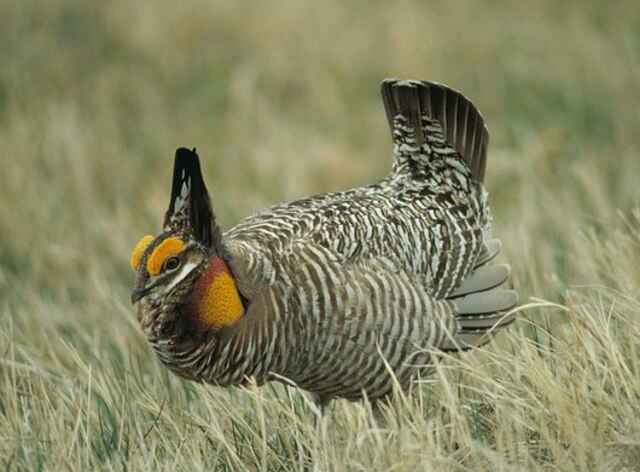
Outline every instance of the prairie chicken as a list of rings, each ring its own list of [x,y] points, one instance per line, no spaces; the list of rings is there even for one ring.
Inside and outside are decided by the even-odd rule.
[[[252,377],[258,385],[275,379],[312,392],[320,404],[337,397],[355,400],[365,397],[373,401],[386,397],[394,388],[394,377],[402,388],[408,388],[414,375],[426,372],[433,352],[465,350],[488,342],[493,332],[513,322],[517,293],[502,287],[510,276],[510,266],[488,264],[500,250],[500,241],[490,237],[491,216],[483,183],[489,135],[480,114],[467,97],[443,85],[421,81],[384,80],[381,92],[394,143],[392,172],[378,183],[342,192],[323,194],[274,206],[248,218],[224,233],[216,222],[195,150],[181,148],[176,151],[171,198],[160,235],[144,237],[135,247],[130,261],[137,274],[132,298],[143,330],[162,363],[184,378],[223,386],[243,384]]]

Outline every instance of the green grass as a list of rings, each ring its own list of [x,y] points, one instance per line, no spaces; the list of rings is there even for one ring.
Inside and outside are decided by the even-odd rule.
[[[54,1],[0,2],[0,133],[2,174],[0,189],[0,469],[11,470],[447,470],[638,470],[640,463],[640,208],[638,204],[640,165],[640,9],[635,2],[540,1],[526,6],[515,2],[383,1],[243,3],[198,0],[180,8],[176,2],[145,3]],[[396,397],[384,425],[373,426],[366,406],[336,401],[321,432],[315,428],[313,409],[301,393],[278,386],[242,389],[218,389],[179,381],[158,364],[138,329],[128,297],[133,278],[127,263],[133,244],[144,234],[157,232],[168,198],[173,150],[181,145],[198,147],[219,219],[228,227],[245,215],[277,201],[364,184],[384,175],[390,164],[390,140],[377,87],[380,79],[393,76],[438,80],[464,91],[483,112],[492,134],[487,180],[498,234],[524,300],[532,303],[517,324],[482,352],[442,359],[435,375],[409,395]]]

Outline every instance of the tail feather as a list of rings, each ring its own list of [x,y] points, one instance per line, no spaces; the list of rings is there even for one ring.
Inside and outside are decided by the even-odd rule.
[[[480,248],[480,253],[477,258],[474,268],[477,268],[486,264],[495,258],[500,252],[502,248],[502,242],[498,239],[488,239],[490,240],[485,240],[484,245]]]
[[[496,312],[489,315],[481,316],[472,316],[460,319],[458,323],[462,326],[460,332],[465,333],[475,332],[482,335],[486,333],[486,331],[501,328],[511,323],[515,318],[515,314],[509,314],[502,312]],[[515,307],[515,304],[511,307],[511,308]]]
[[[510,267],[506,265],[484,265],[475,269],[449,298],[455,309],[458,330],[440,347],[444,351],[462,351],[480,346],[490,341],[493,334],[513,322],[517,314],[509,312],[518,305],[518,293],[514,290],[503,288],[510,275]]]
[[[483,346],[491,341],[495,333],[495,329],[501,329],[511,324],[515,319],[515,314],[505,316],[503,315],[504,322],[492,330],[480,329],[475,330],[469,329],[458,332],[453,340],[447,340],[447,343],[441,349],[441,351],[448,352],[457,352],[466,351]]]
[[[468,316],[469,318],[482,317],[484,314],[508,310],[514,307],[517,303],[518,298],[516,292],[512,290],[494,288],[490,290],[476,292],[453,300],[456,307],[456,311],[461,322],[464,322],[464,318]]]
[[[472,102],[460,93],[444,85],[433,82],[409,80],[387,79],[381,83],[381,91],[393,139],[398,144],[410,144],[420,146],[426,143],[435,151],[445,155],[457,152],[467,165],[476,180],[482,182],[484,178],[489,135],[482,116]]]
[[[511,270],[510,266],[502,264],[503,265],[493,265],[479,271],[475,271],[462,282],[461,286],[456,289],[450,296],[449,298],[453,298],[476,292],[487,290],[500,286],[508,279]]]

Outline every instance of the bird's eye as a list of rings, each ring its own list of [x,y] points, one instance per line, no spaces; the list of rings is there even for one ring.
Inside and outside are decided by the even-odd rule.
[[[167,259],[164,265],[165,265],[165,270],[173,270],[177,269],[180,265],[180,261],[179,257],[173,256]]]

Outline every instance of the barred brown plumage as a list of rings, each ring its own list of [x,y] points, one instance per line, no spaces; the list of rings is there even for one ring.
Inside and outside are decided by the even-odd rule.
[[[223,234],[214,218],[196,152],[181,148],[176,153],[171,199],[162,234],[137,244],[132,263],[138,270],[133,298],[143,330],[161,361],[182,377],[223,386],[241,384],[252,378],[259,384],[272,380],[285,381],[313,393],[321,403],[335,397],[377,400],[392,392],[395,377],[404,389],[418,372],[426,373],[433,352],[464,350],[488,342],[492,333],[514,321],[510,311],[517,303],[517,292],[502,288],[510,274],[509,266],[488,264],[500,250],[500,241],[491,238],[491,215],[483,183],[488,136],[483,118],[467,98],[443,85],[422,81],[385,80],[382,84],[383,99],[392,134],[394,159],[391,173],[376,184],[337,193],[328,193],[278,205],[248,218]],[[179,255],[154,252],[169,237],[184,242]],[[156,272],[149,273],[147,260],[153,252]]]

